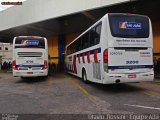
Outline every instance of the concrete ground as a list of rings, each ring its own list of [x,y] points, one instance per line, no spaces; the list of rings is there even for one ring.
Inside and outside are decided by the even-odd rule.
[[[12,73],[8,73],[0,72],[0,113],[7,114],[19,115],[23,115],[23,119],[29,117],[37,119],[37,115],[41,117],[41,119],[52,119],[53,116],[58,118],[61,117],[70,119],[77,118],[82,119],[83,117],[89,119],[93,117],[87,115],[95,114],[110,115],[114,114],[118,115],[127,114],[125,115],[136,114],[147,114],[156,115],[160,113],[160,81],[157,77],[154,82],[130,83],[124,84],[102,85],[93,83],[87,84],[83,83],[80,79],[67,74],[56,74],[47,78],[47,81],[42,78],[36,78],[23,80],[18,77],[12,77]],[[72,115],[78,115],[75,117]]]

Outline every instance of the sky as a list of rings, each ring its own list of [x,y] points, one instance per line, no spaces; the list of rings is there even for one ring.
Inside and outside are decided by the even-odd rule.
[[[12,6],[14,5],[2,5],[1,2],[22,2],[27,0],[0,0],[0,11],[4,10]]]

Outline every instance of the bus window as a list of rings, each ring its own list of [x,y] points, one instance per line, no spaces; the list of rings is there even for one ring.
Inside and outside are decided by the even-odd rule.
[[[101,24],[100,24],[96,27],[95,36],[94,40],[95,38],[95,44],[98,44],[100,40],[101,28]]]
[[[77,41],[77,51],[80,51],[82,49],[81,42],[81,38],[78,38]]]
[[[90,30],[90,36],[89,45],[90,47],[99,43],[100,39],[101,29],[101,23],[99,24],[95,27]]]
[[[15,48],[31,48],[33,47],[36,48],[34,47],[39,48],[45,48],[45,43],[43,38],[17,38],[15,42]]]
[[[90,42],[89,40],[90,44],[89,42],[90,46],[93,46],[95,44],[94,41],[95,36],[94,38],[95,34],[95,28],[92,28],[90,31]]]
[[[129,38],[148,38],[149,36],[149,19],[147,17],[137,16],[136,17],[133,15],[109,15],[109,19],[111,32],[112,36],[116,37]]]
[[[88,47],[89,37],[89,32],[88,32],[84,34],[82,38],[82,45],[83,49],[87,48]]]

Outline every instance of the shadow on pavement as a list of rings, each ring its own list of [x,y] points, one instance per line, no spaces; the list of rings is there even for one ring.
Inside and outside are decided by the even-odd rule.
[[[72,75],[68,75],[68,76],[73,78],[78,81],[78,83],[86,88],[86,87],[90,87],[94,88],[93,87],[97,90],[97,89],[102,92],[111,93],[111,94],[114,93],[127,93],[132,92],[130,93],[135,92],[143,91],[145,89],[134,86],[136,84],[141,84],[139,83],[126,83],[110,84],[102,84],[91,82],[88,83],[90,84],[85,84],[82,80],[81,78],[76,77]]]
[[[15,82],[18,83],[26,83],[30,84],[35,83],[43,82],[47,81],[47,78],[43,77],[30,77],[32,78],[28,77],[30,78],[20,78],[20,80]]]
[[[102,85],[104,84],[99,84],[91,83],[92,86],[99,90],[110,93],[122,93],[137,92],[145,90],[144,89],[137,87],[127,84],[123,83],[117,84],[108,84]],[[135,84],[137,83],[132,83]],[[131,82],[130,84],[132,84]]]

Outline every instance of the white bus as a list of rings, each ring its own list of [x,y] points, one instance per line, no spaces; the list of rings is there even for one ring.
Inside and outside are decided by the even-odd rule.
[[[66,46],[66,70],[70,73],[74,75],[82,78],[84,82],[92,81],[93,82],[105,84],[120,83],[130,82],[153,81],[154,77],[153,64],[152,56],[153,42],[151,21],[147,16],[131,14],[113,13],[109,13],[111,14],[107,14],[79,36],[72,42]]]
[[[13,76],[18,76],[23,78],[28,77],[45,76],[49,75],[48,74],[48,48],[47,39],[43,37],[33,36],[17,36],[19,37],[14,37],[13,44],[13,60],[12,62]]]

